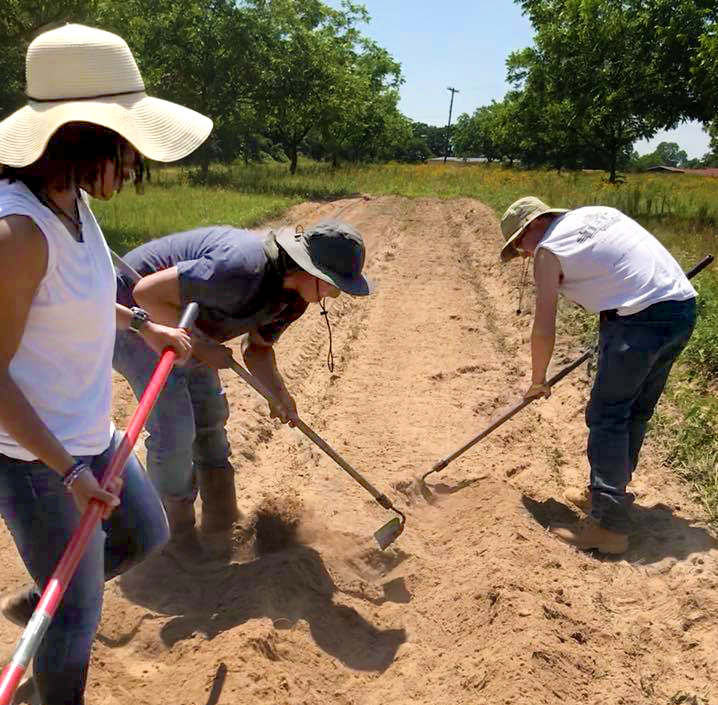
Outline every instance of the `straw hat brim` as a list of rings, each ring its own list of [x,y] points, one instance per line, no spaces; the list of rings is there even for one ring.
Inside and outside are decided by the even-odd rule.
[[[543,215],[548,214],[565,214],[570,209],[549,208],[534,214],[513,233],[506,241],[500,253],[500,258],[502,262],[506,262],[518,256],[518,252],[514,246],[515,241],[520,237],[523,232],[534,220]]]
[[[78,101],[46,102],[30,102],[0,123],[0,164],[12,167],[23,167],[33,163],[43,154],[52,135],[65,124],[72,122],[85,122],[99,125],[115,131],[127,140],[145,157],[160,162],[172,162],[187,156],[206,140],[212,128],[212,120],[195,111],[165,100],[147,96],[143,91],[132,94]]]

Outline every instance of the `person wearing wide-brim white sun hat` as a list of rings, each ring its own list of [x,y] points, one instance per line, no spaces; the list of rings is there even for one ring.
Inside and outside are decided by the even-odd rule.
[[[25,625],[86,506],[93,498],[105,504],[103,526],[96,529],[60,606],[36,654],[33,671],[40,699],[46,705],[82,704],[91,648],[100,615],[104,579],[118,575],[168,539],[168,524],[159,498],[134,455],[127,462],[123,481],[106,493],[97,481],[119,441],[112,427],[110,413],[112,356],[116,329],[130,328],[133,312],[115,303],[116,281],[109,251],[86,195],[107,199],[120,189],[142,155],[158,161],[173,161],[188,155],[206,139],[213,125],[210,119],[179,105],[147,96],[139,70],[126,43],[114,34],[81,25],[68,25],[39,35],[30,45],[26,57],[27,105],[0,122],[0,428],[0,510],[32,579],[32,587],[5,598],[0,607],[5,618]],[[190,341],[184,331],[151,323],[142,327],[142,340],[156,352],[171,345],[183,361],[190,355]]]

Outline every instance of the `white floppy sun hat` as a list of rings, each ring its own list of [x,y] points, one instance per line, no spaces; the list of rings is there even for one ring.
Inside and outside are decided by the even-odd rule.
[[[147,96],[142,78],[130,49],[124,40],[110,32],[75,24],[69,24],[39,35],[29,46],[26,59],[26,90],[28,104],[0,122],[0,164],[11,167],[23,167],[33,163],[43,154],[52,135],[66,123],[83,122],[100,125],[118,133],[147,158],[162,162],[171,162],[188,155],[204,142],[213,127],[210,119],[192,110],[168,101]]]

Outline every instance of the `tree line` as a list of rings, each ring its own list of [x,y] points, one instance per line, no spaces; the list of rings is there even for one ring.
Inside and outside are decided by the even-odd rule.
[[[27,45],[38,32],[69,21],[88,24],[114,32],[126,40],[135,56],[150,94],[181,103],[211,117],[216,125],[209,140],[196,155],[205,172],[210,161],[256,160],[267,155],[286,158],[293,173],[300,150],[335,163],[346,161],[424,158],[424,141],[416,136],[417,126],[398,111],[399,87],[403,81],[400,66],[386,50],[360,32],[356,26],[368,20],[366,9],[347,0],[336,10],[317,0],[25,0],[5,0],[6,10],[0,14],[0,33],[4,45],[0,55],[0,119],[24,103],[24,59]]]
[[[337,10],[318,0],[17,0],[5,0],[0,25],[3,46],[0,55],[0,119],[24,103],[24,56],[28,44],[38,31],[69,21],[90,24],[122,35],[134,52],[149,93],[196,109],[214,119],[215,127],[209,141],[193,156],[205,177],[210,162],[254,161],[269,157],[286,160],[293,173],[300,153],[336,164],[342,161],[420,161],[444,154],[448,128],[412,121],[398,110],[399,90],[403,80],[400,64],[384,49],[357,28],[369,19],[364,6],[345,0]],[[534,45],[509,55],[506,76],[511,87],[504,98],[459,117],[451,132],[450,154],[476,156],[534,167],[607,169],[613,182],[617,170],[644,163],[633,150],[633,143],[692,118],[709,126],[712,150],[699,165],[718,164],[718,4],[713,0],[516,0],[535,28]]]
[[[718,146],[718,5],[715,0],[516,0],[535,29],[534,46],[512,53],[507,60],[507,78],[511,88],[503,99],[459,117],[451,139],[457,156],[482,154],[489,160],[519,161],[526,166],[547,166],[555,168],[603,168],[610,172],[610,181],[615,181],[617,169],[637,163],[633,142],[654,136],[660,129],[671,129],[684,120],[700,120],[712,134],[711,151],[700,164],[715,163]]]

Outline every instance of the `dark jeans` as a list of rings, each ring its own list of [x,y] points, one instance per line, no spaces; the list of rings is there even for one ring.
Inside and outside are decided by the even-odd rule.
[[[673,363],[690,338],[695,322],[696,312],[695,299],[683,302],[669,301],[655,304],[637,314],[602,321],[600,326],[598,368],[586,414],[586,421],[589,428],[588,451],[592,500],[592,515],[605,528],[626,534],[631,530],[628,511],[632,496],[626,494],[626,488],[636,467],[647,424],[661,395]]]
[[[227,467],[230,450],[225,427],[229,414],[229,408],[217,371],[192,360],[187,366],[173,369],[147,421],[147,471],[162,497],[194,500],[197,493],[197,478],[195,472]],[[117,331],[113,366],[128,382],[137,398],[142,394],[159,358],[136,334],[125,331]]]
[[[100,617],[105,580],[115,577],[143,559],[149,552],[165,543],[169,537],[167,520],[157,493],[135,456],[131,455],[125,468],[121,503],[107,520],[98,525],[83,556],[34,659],[34,675],[43,705],[82,705],[92,642]],[[59,476],[40,462],[24,462],[0,455],[0,510],[28,571],[37,586],[44,587],[48,581],[81,518],[70,495],[65,489]],[[122,436],[116,433],[109,448],[99,456],[86,458],[99,480]]]

